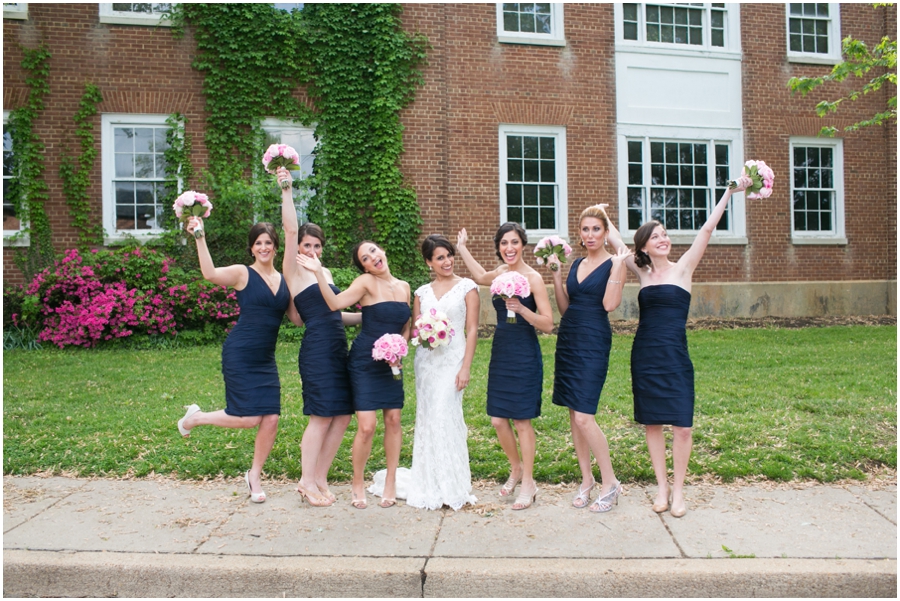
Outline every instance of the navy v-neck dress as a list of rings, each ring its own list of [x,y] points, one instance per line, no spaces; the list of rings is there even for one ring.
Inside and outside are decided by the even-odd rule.
[[[553,403],[581,413],[596,414],[600,397],[607,375],[612,338],[608,315],[603,305],[603,301],[613,262],[609,259],[596,268],[579,283],[577,279],[578,267],[584,258],[579,258],[572,264],[566,282],[569,305],[559,324],[555,360],[555,374]]]

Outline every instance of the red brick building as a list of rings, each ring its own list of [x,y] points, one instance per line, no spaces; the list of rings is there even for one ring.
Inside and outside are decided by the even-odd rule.
[[[494,265],[492,235],[502,221],[518,220],[537,238],[552,232],[577,241],[577,218],[584,206],[604,201],[627,240],[641,222],[654,217],[664,221],[676,244],[674,257],[684,251],[727,178],[737,174],[746,159],[764,159],[776,172],[776,191],[769,199],[754,201],[736,197],[695,275],[694,314],[896,313],[896,126],[869,128],[828,139],[815,137],[823,124],[848,125],[883,109],[893,87],[844,105],[832,120],[815,117],[814,104],[862,86],[859,80],[824,88],[805,98],[791,95],[786,82],[793,76],[825,75],[840,58],[840,41],[849,34],[871,46],[896,31],[896,9],[859,4],[404,4],[404,28],[426,35],[431,46],[423,86],[401,117],[405,127],[402,170],[417,192],[426,233],[443,232],[452,238],[460,227],[467,227],[475,257]],[[73,118],[86,81],[96,84],[104,95],[95,124],[101,158],[92,174],[90,190],[109,239],[121,228],[133,234],[152,235],[153,218],[127,217],[117,194],[130,185],[115,173],[117,133],[131,127],[158,136],[166,115],[179,111],[187,116],[198,168],[204,163],[202,77],[190,65],[195,49],[189,29],[181,40],[154,24],[154,15],[117,9],[133,5],[19,3],[4,6],[3,113],[22,105],[26,97],[21,47],[33,48],[43,41],[50,48],[50,93],[35,130],[47,147],[45,176],[50,196],[47,208],[58,249],[76,244],[59,176],[59,149],[75,146]],[[287,136],[308,156],[313,149],[310,132],[281,123],[265,124],[274,134]],[[4,281],[18,281],[9,253],[16,250],[7,239],[4,251]],[[134,182],[136,204],[152,192],[151,181]],[[4,203],[4,234],[16,232]],[[633,294],[621,311],[633,317]],[[128,152],[153,154],[151,146]]]

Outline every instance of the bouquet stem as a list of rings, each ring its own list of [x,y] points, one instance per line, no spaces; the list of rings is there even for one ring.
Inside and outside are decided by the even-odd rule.
[[[204,237],[205,233],[204,232],[203,224],[201,222],[195,229],[193,233],[194,238],[197,239]]]
[[[280,183],[281,189],[286,189],[290,188],[292,184],[291,183],[290,181],[285,180],[281,182]]]
[[[507,312],[507,323],[516,323],[516,315],[514,311],[508,309]]]
[[[395,380],[401,380],[402,378],[400,368],[395,366],[391,366],[392,373]]]

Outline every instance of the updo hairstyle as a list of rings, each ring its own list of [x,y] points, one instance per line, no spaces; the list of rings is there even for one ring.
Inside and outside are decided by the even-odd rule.
[[[635,264],[638,268],[643,268],[651,265],[651,260],[648,254],[642,250],[647,243],[656,227],[661,227],[662,225],[658,220],[652,220],[641,225],[635,233],[633,239],[634,244]]]
[[[527,232],[520,224],[513,222],[506,222],[498,229],[494,237],[495,250],[498,257],[502,262],[503,258],[499,250],[499,247],[501,240],[505,234],[511,231],[515,231],[520,239],[524,248],[527,244]]]
[[[431,234],[426,237],[422,243],[421,252],[423,257],[426,261],[430,261],[434,255],[435,251],[439,248],[445,248],[450,256],[456,256],[456,250],[453,244],[444,236],[440,234]]]

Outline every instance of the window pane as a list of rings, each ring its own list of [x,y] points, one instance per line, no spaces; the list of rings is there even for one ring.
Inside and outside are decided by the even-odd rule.
[[[642,165],[638,164],[628,164],[628,185],[638,185],[642,184]]]
[[[544,185],[539,187],[539,204],[543,207],[555,207],[555,187],[553,186]]]
[[[519,18],[517,13],[503,12],[503,27],[504,31],[517,32],[519,31]]]
[[[523,161],[518,159],[507,160],[507,177],[508,181],[523,181]]]
[[[543,206],[540,210],[540,229],[556,229],[555,208],[543,208]]]
[[[623,4],[623,16],[625,21],[637,22],[637,4],[631,3]]]
[[[638,141],[628,141],[628,162],[642,162],[642,143]]]
[[[541,137],[539,144],[540,158],[545,159],[555,159],[555,139],[553,138]]]
[[[135,176],[139,178],[149,178],[154,177],[154,162],[152,154],[134,154],[135,170]]]
[[[527,207],[528,206],[538,206],[538,201],[537,186],[523,186],[523,205]]]
[[[508,207],[507,212],[507,221],[509,221],[521,224],[523,220],[522,215],[522,207]]]
[[[624,39],[629,40],[638,40],[638,34],[637,23],[633,23],[626,22],[624,25]]]
[[[522,140],[521,136],[507,136],[507,156],[510,158],[522,158]]]
[[[538,138],[529,136],[523,138],[523,156],[526,158],[539,158],[538,149]]]
[[[539,161],[535,160],[524,160],[524,176],[523,180],[527,182],[539,182]]]
[[[507,184],[506,188],[507,190],[507,205],[521,205],[522,201],[522,186],[519,184]]]
[[[548,161],[544,160],[540,162],[540,182],[555,182],[555,163],[552,161]]]
[[[526,208],[522,210],[523,214],[523,224],[526,230],[531,229],[539,229],[539,210],[536,208]]]
[[[116,177],[134,177],[134,155],[130,154],[115,154],[115,169]]]

